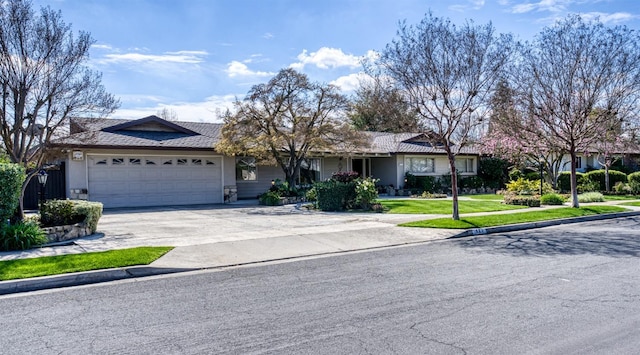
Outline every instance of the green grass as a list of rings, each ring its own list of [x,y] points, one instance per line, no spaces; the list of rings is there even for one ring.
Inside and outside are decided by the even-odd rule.
[[[138,247],[135,248],[78,254],[74,254],[12,260],[0,261],[0,280],[6,280],[19,279],[42,276],[47,276],[68,273],[129,266],[136,265],[145,265],[149,264],[168,252],[174,247]]]
[[[609,213],[628,211],[627,209],[616,206],[588,206],[590,207],[574,208],[568,207],[516,213],[508,214],[496,214],[492,215],[468,217],[455,221],[450,218],[441,218],[400,224],[400,226],[411,227],[434,228],[461,229],[480,228],[521,223],[542,221]]]
[[[640,196],[634,195],[604,195],[605,201],[615,201],[634,200],[640,200]]]
[[[450,214],[452,210],[452,201],[441,199],[410,199],[405,200],[380,200],[380,202],[388,211],[388,213],[397,214]],[[510,210],[528,208],[524,206],[506,205],[496,201],[486,201],[478,200],[474,201],[468,200],[459,200],[459,213],[489,212]]]
[[[496,194],[480,194],[476,195],[462,195],[459,197],[466,197],[474,200],[495,201],[503,201],[504,197],[502,195]]]
[[[635,206],[640,207],[640,202],[636,201],[637,202],[627,202],[619,204],[619,205],[630,206]]]

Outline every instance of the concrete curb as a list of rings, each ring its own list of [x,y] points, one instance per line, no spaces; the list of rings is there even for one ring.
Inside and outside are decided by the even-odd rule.
[[[157,268],[145,266],[135,266],[133,267],[119,268],[73,273],[58,275],[15,280],[0,281],[0,295],[10,294],[65,287],[84,285],[133,278],[174,273],[192,271],[197,269],[173,268]]]
[[[465,237],[491,234],[508,232],[547,227],[551,226],[584,222],[618,218],[634,216],[640,216],[640,211],[631,211],[629,212],[624,212],[600,214],[596,215],[570,218],[536,222],[516,224],[492,227],[468,229],[463,232],[447,238],[448,239],[462,238]]]

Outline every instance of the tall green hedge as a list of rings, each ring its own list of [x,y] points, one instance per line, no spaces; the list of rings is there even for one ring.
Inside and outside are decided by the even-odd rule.
[[[629,183],[640,183],[640,172],[634,172],[630,174],[627,177]]]
[[[13,216],[19,204],[22,186],[25,180],[26,176],[24,168],[18,164],[8,163],[0,163],[0,223],[4,223]]]
[[[317,204],[319,210],[326,211],[341,211],[350,208],[354,205],[356,196],[355,182],[342,182],[331,180],[323,182],[319,182],[314,185],[317,192]]]
[[[558,177],[557,186],[562,192],[567,192],[571,190],[571,173],[567,171],[563,172],[561,172]],[[576,172],[577,185],[581,185],[583,182],[585,174],[580,172]]]
[[[594,182],[599,183],[599,191],[606,191],[605,178],[605,170],[603,169],[591,171],[585,174],[585,177]],[[609,186],[611,190],[617,182],[623,182],[623,183],[627,182],[627,176],[625,173],[615,170],[609,170]]]

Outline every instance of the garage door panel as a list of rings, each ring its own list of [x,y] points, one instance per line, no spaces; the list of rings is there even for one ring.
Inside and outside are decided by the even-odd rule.
[[[106,158],[107,164],[94,164],[98,161],[105,161],[105,158],[89,158],[88,166],[89,188],[89,196],[91,200],[103,202],[106,207],[124,207],[191,204],[223,203],[221,162],[221,158],[202,158],[186,159],[186,165],[177,165],[178,158],[168,157],[139,157],[131,158],[119,156]],[[113,165],[114,158],[123,159],[123,164]],[[173,165],[161,165],[165,161],[174,161]],[[157,164],[147,164],[147,161],[153,161]],[[215,164],[205,164],[206,160]]]

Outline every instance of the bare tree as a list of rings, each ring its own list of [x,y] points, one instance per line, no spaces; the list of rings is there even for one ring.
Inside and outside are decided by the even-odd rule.
[[[414,109],[410,105],[404,92],[394,85],[392,81],[378,73],[375,73],[364,80],[361,80],[349,108],[349,117],[354,127],[359,130],[366,131],[393,132],[397,133],[406,132],[417,132],[419,129],[419,122],[418,117]]]
[[[612,119],[622,120],[627,125],[636,125],[631,120],[638,107],[638,94],[640,87],[640,63],[639,38],[637,33],[622,26],[606,27],[598,21],[586,22],[576,15],[571,15],[552,26],[545,28],[533,42],[523,44],[521,57],[518,59],[512,82],[517,93],[516,102],[521,117],[506,122],[507,132],[522,141],[535,140],[555,151],[569,154],[571,162],[572,207],[579,207],[577,196],[576,161],[578,152],[587,152],[607,137],[601,134],[603,128],[612,127]]]
[[[232,155],[243,155],[255,157],[258,162],[275,164],[281,167],[290,186],[294,186],[301,164],[311,151],[333,151],[337,144],[345,146],[358,143],[356,134],[349,128],[343,115],[348,100],[338,92],[337,88],[331,85],[323,85],[309,81],[307,76],[289,68],[282,70],[267,83],[254,86],[248,93],[244,100],[235,102],[235,110],[226,114],[222,131],[222,138],[216,147],[218,151]]]
[[[84,64],[88,60],[89,50],[93,41],[88,33],[80,32],[74,37],[70,25],[65,24],[60,13],[45,7],[37,14],[28,0],[7,0],[0,3],[0,84],[2,92],[0,114],[0,136],[10,160],[31,169],[23,186],[23,195],[28,182],[46,160],[50,141],[69,117],[96,114],[109,114],[120,105],[113,96],[107,93],[101,83],[101,75],[88,69]],[[22,214],[23,206],[21,197],[20,211]]]
[[[169,121],[178,121],[178,116],[176,111],[172,109],[165,107],[161,108],[163,109],[157,111],[156,116]]]
[[[431,140],[432,145],[442,147],[447,155],[450,168],[453,203],[452,216],[454,220],[459,220],[456,166],[455,158],[470,141],[488,116],[488,103],[490,95],[503,69],[508,62],[512,51],[512,41],[509,35],[495,35],[493,25],[475,25],[469,21],[459,27],[452,24],[449,20],[435,17],[430,12],[417,26],[408,26],[405,22],[401,23],[396,39],[386,47],[380,59],[380,64],[387,75],[393,79],[397,85],[407,93],[410,103],[419,116],[421,125]]]

